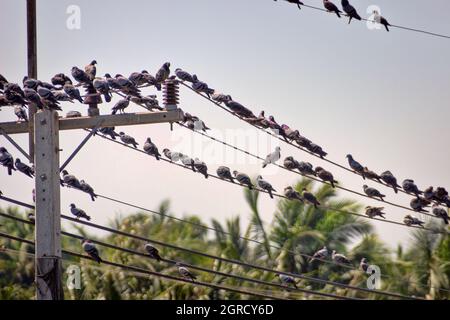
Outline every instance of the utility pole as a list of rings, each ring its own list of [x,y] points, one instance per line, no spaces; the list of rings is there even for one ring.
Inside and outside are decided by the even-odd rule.
[[[36,9],[36,0],[27,0],[27,57],[28,77],[32,78],[37,79],[37,32]],[[28,106],[29,110],[29,153],[30,161],[34,163],[34,127],[33,129],[34,121],[34,115],[36,112],[36,107],[33,103]]]

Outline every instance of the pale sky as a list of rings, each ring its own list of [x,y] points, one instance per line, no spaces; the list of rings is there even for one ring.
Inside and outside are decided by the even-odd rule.
[[[73,64],[82,67],[93,59],[97,60],[98,75],[121,73],[128,76],[131,72],[146,69],[153,73],[166,61],[171,61],[172,70],[179,67],[196,74],[213,88],[228,94],[257,113],[262,109],[282,123],[288,124],[322,146],[329,154],[328,158],[346,164],[345,155],[349,153],[376,172],[390,170],[400,179],[413,178],[422,189],[430,185],[450,187],[449,117],[450,85],[450,40],[392,28],[390,33],[380,30],[369,30],[365,23],[357,22],[347,25],[347,20],[306,8],[300,12],[295,5],[269,0],[219,0],[83,1],[62,1],[40,0],[38,4],[38,78],[47,81],[58,72],[69,74]],[[97,192],[153,209],[164,199],[171,199],[173,215],[196,214],[209,221],[212,217],[222,220],[239,214],[245,223],[250,216],[240,188],[195,174],[149,158],[98,138],[93,138],[66,169],[93,185]],[[254,160],[236,163],[234,152],[197,135],[190,137],[188,131],[177,129],[171,133],[168,124],[121,128],[142,145],[148,135],[162,148],[167,147],[198,156],[208,163],[212,172],[222,163],[255,176],[260,173],[279,191],[298,180],[298,176],[281,170],[263,169]],[[382,14],[393,24],[450,34],[448,15],[450,4],[447,0],[420,1],[416,0],[378,1],[361,0],[352,2],[362,16],[367,17],[366,8],[371,5],[379,5]],[[26,38],[25,1],[0,0],[0,72],[11,82],[20,82],[26,73]],[[264,157],[275,145],[252,143],[257,137],[251,127],[220,110],[194,94],[182,89],[180,106],[183,110],[200,116],[212,130],[210,134],[217,137],[246,136],[233,142]],[[91,202],[89,196],[63,188],[61,208],[66,214],[72,201],[92,216],[95,223],[105,223],[116,214],[130,214],[137,210],[103,200]],[[331,170],[343,186],[362,191],[363,179],[281,143],[282,158],[291,155]],[[17,173],[10,177],[0,169],[0,188],[6,196],[31,202],[32,179]],[[408,229],[384,223],[374,223],[377,233],[392,246],[408,242]],[[86,134],[80,130],[61,133],[61,164]],[[81,13],[81,29],[68,30],[66,8],[71,5],[79,6]],[[277,202],[262,194],[259,207],[266,222],[271,222]],[[410,198],[369,182],[386,194],[388,200],[408,206]],[[407,212],[386,205],[388,219],[400,221]],[[0,122],[16,119],[10,108],[0,110]],[[76,110],[87,113],[84,105],[64,103],[63,111]],[[14,157],[24,158],[1,136],[0,145],[7,147]],[[360,200],[364,205],[377,205],[377,202],[339,192],[341,196]],[[27,135],[17,135],[17,142],[27,148]],[[112,105],[101,104],[101,113],[109,113]],[[322,0],[304,0],[308,4],[321,6]],[[181,142],[187,141],[197,146],[193,151]],[[134,106],[128,111],[141,111]]]

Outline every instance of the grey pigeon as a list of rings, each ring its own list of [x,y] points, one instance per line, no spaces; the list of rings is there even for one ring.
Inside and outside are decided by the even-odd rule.
[[[353,159],[352,155],[350,154],[347,155],[348,162],[351,168],[352,169],[356,172],[362,175],[363,179],[365,179],[365,172],[364,168],[360,163]]]
[[[420,212],[427,212],[427,211],[423,209],[431,204],[431,202],[430,201],[424,198],[419,197],[411,199],[410,203],[410,207],[415,211]]]
[[[374,198],[380,198],[381,201],[385,201],[384,200],[385,195],[381,194],[378,190],[372,187],[368,187],[367,185],[363,185],[363,189],[367,196]]]
[[[213,100],[219,103],[224,103],[228,101],[232,101],[232,97],[229,95],[222,94],[220,93],[216,93],[214,92],[211,96],[212,100]]]
[[[342,254],[336,253],[336,252],[334,249],[332,253],[332,258],[336,263],[343,264],[351,264],[350,260],[345,256]]]
[[[32,89],[36,90],[38,85],[42,85],[42,82],[36,79],[30,78],[32,77],[25,76],[23,79],[22,84],[23,82],[23,87],[26,88]]]
[[[317,175],[314,169],[313,170],[313,166],[311,163],[307,162],[300,161],[298,164],[297,168],[303,176],[304,175],[310,175],[315,176]]]
[[[141,72],[132,72],[128,78],[135,86],[141,86],[146,84],[147,82],[147,80],[146,75]]]
[[[83,218],[89,221],[91,220],[90,216],[87,215],[85,211],[76,207],[75,204],[71,203],[70,206],[71,213],[79,219]]]
[[[179,68],[176,68],[175,71],[175,75],[181,80],[187,82],[193,83],[194,81],[194,80],[193,76],[189,73]]]
[[[16,105],[14,108],[14,112],[20,122],[20,120],[28,121],[27,111],[25,107],[20,105]]]
[[[446,189],[442,187],[437,187],[434,193],[434,196],[437,201],[442,202],[447,198],[449,194],[448,193]]]
[[[70,83],[72,83],[71,79],[63,73],[59,73],[55,75],[51,78],[51,83],[55,86],[59,86],[63,87],[67,82]]]
[[[24,93],[25,97],[30,103],[34,103],[38,109],[43,109],[44,106],[40,96],[39,95],[34,89],[28,88],[24,88]]]
[[[110,139],[116,140],[116,136],[117,137],[121,136],[116,132],[115,131],[115,127],[103,127],[98,130],[98,131],[104,135],[108,135],[112,138]]]
[[[292,156],[289,156],[285,158],[283,162],[284,167],[290,170],[292,170],[297,169],[299,164]]]
[[[132,97],[128,96],[125,98],[120,100],[116,103],[112,109],[112,114],[115,115],[118,111],[122,113],[124,113],[124,109],[125,109],[129,106],[129,102],[131,98]]]
[[[222,179],[227,180],[229,180],[234,183],[234,179],[232,175],[229,167],[223,166],[219,166],[217,170],[216,171],[217,175]]]
[[[178,162],[184,156],[181,153],[177,152],[173,152],[166,148],[162,150],[162,152],[169,160],[174,162]]]
[[[351,24],[350,23],[353,18],[359,20],[361,20],[361,18],[354,7],[351,5],[350,4],[348,0],[341,0],[341,4],[344,12],[349,16],[349,22],[347,23]]]
[[[143,148],[146,153],[153,156],[158,160],[160,160],[160,156],[161,156],[156,145],[150,140],[152,139],[148,137],[145,142]]]
[[[292,285],[297,289],[298,289],[297,285],[294,278],[288,275],[283,274],[279,274],[279,278],[281,282],[287,286]]]
[[[323,260],[327,258],[329,253],[327,248],[325,245],[323,248],[314,253],[314,254],[309,261],[309,263],[313,263],[316,259],[321,260]]]
[[[196,276],[186,268],[186,267],[179,263],[175,264],[178,266],[178,270],[181,276],[183,276],[185,278],[190,279],[193,283],[196,279]]]
[[[300,135],[295,139],[295,141],[300,147],[308,149],[311,145],[312,144],[311,140],[307,139],[307,138]]]
[[[170,73],[170,64],[169,62],[165,62],[157,72],[155,76],[156,81],[157,83],[161,83],[163,82],[169,77]]]
[[[364,176],[369,179],[378,181],[378,182],[382,183],[381,178],[378,174],[373,171],[370,170],[366,167],[364,167],[364,172],[363,176]]]
[[[97,195],[95,193],[93,188],[87,183],[84,180],[80,180],[80,186],[81,190],[90,195],[92,201],[95,201],[95,198],[97,198]]]
[[[82,241],[82,246],[85,252],[95,261],[100,264],[102,261],[101,256],[100,258],[98,250],[95,246],[90,240],[84,239]]]
[[[287,141],[288,141],[287,137],[285,135],[284,131],[281,126],[277,123],[274,117],[275,116],[270,115],[267,120],[268,122],[269,127],[275,134],[280,136],[282,137]]]
[[[241,104],[235,101],[231,100],[223,102],[225,103],[225,104],[232,112],[241,117],[247,118],[250,117],[255,117],[255,115],[248,109]]]
[[[43,104],[49,109],[54,110],[63,110],[59,107],[59,103],[57,99],[51,90],[49,90],[49,89],[39,85],[37,88],[37,92],[42,99]]]
[[[66,113],[66,118],[75,118],[82,117],[82,114],[78,111],[71,110]]]
[[[287,2],[294,4],[296,4],[299,9],[300,11],[301,9],[301,5],[304,5],[303,2],[302,2],[298,0],[284,0]],[[273,0],[276,1],[278,0]]]
[[[380,15],[378,11],[374,10],[373,12],[374,16],[374,20],[375,22],[380,24],[384,26],[387,32],[389,32],[390,31],[388,26],[391,26],[387,20],[387,19]]]
[[[161,261],[162,259],[160,255],[159,256],[159,251],[155,247],[148,243],[146,243],[144,247],[144,248],[150,257],[157,260],[157,261]]]
[[[323,150],[322,147],[316,144],[311,142],[307,148],[309,151],[317,155],[322,159],[328,155],[328,153]]]
[[[360,266],[359,266],[362,271],[367,272],[367,271],[369,267],[369,263],[368,263],[366,258],[362,258],[360,262]]]
[[[317,199],[312,193],[308,192],[306,188],[303,188],[303,191],[302,196],[305,201],[313,205],[317,209],[320,204],[320,203]]]
[[[85,66],[85,72],[88,76],[91,81],[96,77],[96,64],[97,64],[96,60],[92,60],[89,64]]]
[[[153,86],[155,86],[158,91],[161,91],[161,83],[158,83],[156,79],[153,75],[149,74],[150,73],[146,70],[143,70],[141,73],[143,74],[146,81],[148,85]]]
[[[12,175],[12,171],[14,170],[15,172],[16,168],[14,166],[14,160],[10,153],[8,152],[6,148],[2,147],[0,147],[0,164],[1,164],[7,168],[8,174],[8,175]]]
[[[118,82],[115,78],[114,78],[108,73],[107,72],[104,76],[106,81],[107,81],[108,86],[112,89],[121,90],[122,88],[121,84],[120,86]]]
[[[267,155],[262,165],[263,169],[264,168],[269,164],[275,164],[281,157],[281,152],[280,154],[281,149],[278,145],[275,149],[275,151]]]
[[[86,83],[86,84],[90,82],[90,76],[84,71],[75,66],[71,68],[71,73],[74,79],[80,83]]]
[[[435,203],[432,207],[432,212],[435,216],[443,219],[444,223],[448,225],[449,223],[449,217],[447,212],[448,211],[440,207],[436,204]]]
[[[110,88],[108,83],[109,82],[104,79],[100,78],[95,78],[93,81],[93,85],[97,92],[98,92],[104,96],[106,102],[110,102],[112,98],[112,93],[111,95]]]
[[[116,74],[115,76],[115,80],[116,84],[120,87],[120,91],[127,95],[138,96],[140,96],[140,91],[133,82],[132,82],[127,78],[120,74]]]
[[[52,92],[55,97],[57,101],[69,102],[73,103],[73,99],[65,92],[61,90],[55,90],[57,91],[52,91]]]
[[[258,175],[256,181],[258,186],[262,189],[268,192],[270,197],[273,198],[272,190],[273,191],[277,192],[276,191],[272,186],[270,183],[263,179],[264,178],[260,175]]]
[[[284,132],[284,136],[291,142],[301,136],[298,130],[294,130],[290,128],[290,127],[285,124],[283,124],[282,123],[281,128]]]
[[[330,1],[326,0],[323,0],[323,4],[325,8],[328,12],[332,12],[336,13],[336,15],[340,18],[341,18],[340,13],[343,11],[340,11],[336,5]]]
[[[303,202],[303,200],[301,197],[300,193],[299,193],[296,191],[290,186],[289,186],[284,189],[284,195],[290,200],[298,200],[301,202]]]
[[[181,159],[180,159],[183,164],[184,165],[191,168],[194,171],[192,172],[196,172],[194,164],[194,160],[188,156],[186,155],[182,155]]]
[[[264,111],[261,111],[258,117],[245,117],[242,119],[252,125],[257,126],[257,127],[266,129],[269,128],[269,124],[267,120],[264,115]]]
[[[235,170],[233,173],[234,176],[239,183],[243,185],[247,185],[250,190],[252,190],[254,186],[253,185],[249,176],[244,173],[239,172]]]
[[[426,200],[430,201],[435,200],[435,194],[433,188],[434,190],[433,186],[431,186],[427,188],[423,191],[423,195]]]
[[[398,193],[398,189],[400,186],[399,184],[398,186],[397,180],[393,174],[389,171],[384,171],[380,176],[380,177],[385,183],[393,188],[395,193]]]
[[[315,170],[316,175],[322,180],[331,184],[334,189],[335,187],[335,183],[338,183],[334,178],[331,172],[327,171],[321,167],[316,167]]]
[[[137,148],[138,144],[139,145],[134,138],[128,135],[123,132],[119,132],[119,136],[120,138],[123,143],[133,145],[134,148]]]
[[[18,171],[32,178],[34,177],[34,172],[33,168],[29,166],[24,163],[23,164],[19,158],[16,158],[15,161],[15,166]]]
[[[79,89],[74,86],[71,82],[66,82],[63,87],[64,92],[70,96],[73,99],[77,100],[81,103],[83,103],[83,100],[80,93]]]
[[[156,95],[146,95],[148,96],[139,97],[133,96],[131,97],[131,101],[137,104],[142,106],[151,111],[153,111],[154,110],[152,109],[163,110],[163,108],[159,106],[159,103],[157,99]]]
[[[410,215],[406,215],[403,220],[406,226],[412,226],[416,225],[422,227],[423,227],[424,223],[424,222],[415,217],[413,217]]]
[[[75,176],[68,173],[67,170],[63,170],[62,172],[64,184],[70,187],[76,188],[81,190],[81,186],[80,182]]]
[[[208,84],[199,80],[198,79],[196,75],[191,76],[193,77],[192,89],[193,89],[197,92],[205,93],[208,97],[209,98],[211,98],[211,94],[215,93],[214,92],[214,89],[209,88]]]
[[[367,216],[371,218],[376,218],[374,217],[379,216],[384,219],[385,219],[385,213],[381,211],[385,210],[384,209],[384,207],[378,207],[368,206],[365,208],[366,212],[365,212]]]
[[[423,192],[419,190],[417,186],[412,179],[405,179],[402,184],[402,187],[405,192],[416,195],[418,198]]]
[[[208,177],[207,169],[208,170],[206,163],[202,161],[197,158],[195,158],[194,161],[194,166],[197,171],[198,172],[204,175],[205,178],[209,178]]]

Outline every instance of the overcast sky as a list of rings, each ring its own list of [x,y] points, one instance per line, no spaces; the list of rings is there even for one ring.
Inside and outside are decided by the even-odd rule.
[[[430,185],[450,187],[449,115],[450,87],[450,40],[392,28],[388,34],[385,30],[370,30],[365,23],[356,21],[348,25],[345,19],[306,8],[301,11],[287,2],[266,0],[219,0],[83,1],[62,1],[40,0],[38,6],[38,77],[47,81],[58,72],[69,74],[73,64],[82,67],[93,59],[98,61],[98,73],[125,74],[146,69],[153,73],[166,61],[196,74],[213,88],[231,95],[256,113],[263,109],[282,123],[286,123],[322,146],[329,154],[328,158],[346,164],[345,154],[352,153],[355,158],[375,171],[391,170],[399,179],[413,178],[422,189]],[[68,170],[91,184],[97,192],[153,209],[164,199],[170,199],[174,215],[196,214],[208,220],[213,217],[222,220],[239,214],[246,223],[250,216],[240,188],[162,163],[98,138],[93,138],[70,164]],[[169,132],[169,124],[121,127],[142,145],[148,135],[162,148],[167,147],[197,156],[210,164],[212,172],[222,163],[255,176],[260,173],[279,191],[299,178],[283,170],[263,169],[254,160],[238,158],[236,152],[182,129]],[[382,14],[393,24],[450,34],[448,15],[450,4],[447,0],[420,1],[416,0],[352,1],[362,16],[367,16],[366,9],[371,5],[379,6]],[[26,36],[25,1],[0,0],[0,73],[12,82],[19,82],[26,73]],[[275,145],[243,123],[190,92],[182,89],[180,108],[198,115],[213,129],[210,133],[265,156]],[[62,211],[67,212],[72,201],[89,213],[95,223],[105,223],[116,214],[132,213],[137,210],[100,199],[93,204],[87,195],[63,188],[62,193]],[[343,186],[361,191],[363,182],[360,178],[281,143],[282,157],[290,155],[331,170]],[[6,170],[0,170],[0,188],[6,196],[30,202],[33,181],[20,173],[7,177]],[[373,223],[382,238],[393,246],[408,242],[408,229],[384,223]],[[60,133],[61,164],[87,133],[80,130]],[[67,7],[77,5],[81,11],[81,29],[67,29]],[[275,201],[263,195],[259,205],[265,221],[270,222],[275,211]],[[388,200],[408,206],[410,198],[380,186]],[[400,221],[407,212],[386,205],[387,218]],[[86,114],[85,105],[65,103],[63,113],[76,109]],[[12,110],[4,107],[0,114],[1,122],[15,119]],[[340,196],[360,200],[367,206],[379,203],[340,192]],[[0,145],[7,147],[15,157],[21,155],[1,136]],[[17,135],[17,141],[27,147],[27,135]],[[112,105],[101,104],[101,113],[109,113]],[[307,4],[321,6],[322,0],[305,0]]]

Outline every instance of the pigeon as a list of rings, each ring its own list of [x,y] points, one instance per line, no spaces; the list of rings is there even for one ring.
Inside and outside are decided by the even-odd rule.
[[[250,190],[252,190],[254,186],[251,181],[250,177],[244,173],[239,172],[235,170],[233,173],[234,176],[239,183],[243,185],[247,185]]]
[[[385,171],[380,175],[381,181],[382,179],[385,183],[393,188],[395,193],[398,193],[398,189],[400,186],[399,184],[398,186],[397,180],[393,174],[389,171]]]
[[[430,201],[435,200],[435,194],[433,188],[434,190],[433,186],[431,186],[427,188],[423,191],[423,195],[426,200]]]
[[[100,78],[95,78],[93,81],[93,85],[94,87],[97,91],[98,92],[104,96],[106,102],[111,102],[112,96],[108,82],[104,79]]]
[[[83,218],[89,221],[91,220],[90,216],[87,215],[85,211],[76,207],[74,203],[70,204],[70,209],[72,214],[77,217],[77,220]]]
[[[375,22],[384,26],[387,32],[389,32],[390,31],[388,26],[391,26],[388,21],[384,17],[380,15],[378,11],[374,10],[373,13]]]
[[[423,192],[419,190],[417,186],[412,179],[405,179],[402,184],[402,187],[404,191],[410,194],[415,194],[417,198],[421,194],[423,194]]]
[[[98,131],[104,135],[108,135],[112,138],[110,139],[116,140],[116,137],[120,136],[119,134],[115,132],[115,127],[103,127],[98,130]]]
[[[145,142],[143,148],[146,153],[153,156],[158,160],[160,160],[160,158],[161,154],[160,154],[156,145],[152,142],[150,137],[148,137]]]
[[[80,182],[75,176],[68,173],[67,170],[63,170],[62,172],[64,184],[70,187],[76,188],[81,190],[81,186]]]
[[[367,177],[368,179],[375,180],[381,183],[382,183],[380,176],[373,171],[370,170],[366,167],[364,167],[363,177]]]
[[[29,212],[27,216],[28,220],[29,220],[33,222],[35,222],[35,217],[34,213],[30,212],[30,214]]]
[[[267,155],[262,165],[263,169],[264,168],[269,164],[275,164],[281,157],[280,149],[281,151],[281,149],[278,145],[275,149],[275,151]]]
[[[331,172],[325,170],[321,167],[316,167],[315,170],[317,176],[322,180],[331,184],[334,189],[335,187],[335,183],[338,183],[334,178]]]
[[[330,1],[326,0],[323,0],[323,4],[325,8],[328,12],[332,12],[336,13],[336,14],[340,19],[341,17],[340,13],[342,13],[335,4]]]
[[[327,248],[325,245],[323,248],[314,253],[314,255],[310,258],[309,263],[313,263],[316,259],[321,260],[323,260],[327,258],[329,253]]]
[[[219,103],[224,103],[228,101],[232,101],[232,97],[230,95],[226,95],[221,93],[215,93],[215,92],[211,95],[211,99]]]
[[[313,168],[313,166],[311,163],[307,162],[300,161],[298,164],[297,168],[303,176],[304,175],[311,175],[315,176],[317,175]]]
[[[446,189],[442,187],[437,187],[435,193],[434,191],[434,196],[436,200],[442,202],[446,200],[449,194],[448,193]]]
[[[352,169],[356,172],[362,175],[363,179],[365,179],[365,173],[364,168],[360,163],[353,159],[352,155],[350,154],[349,154],[345,157],[347,157],[349,164],[351,168]]]
[[[362,271],[367,272],[367,271],[369,267],[369,263],[368,263],[366,258],[362,258],[360,262],[360,266],[359,266]]]
[[[97,64],[96,60],[92,60],[89,64],[85,66],[85,72],[88,76],[91,81],[96,77],[96,67],[95,65]]]
[[[26,76],[25,75],[22,81],[24,89],[25,88],[36,90],[38,85],[42,85],[42,82],[36,79]]]
[[[160,257],[158,249],[157,249],[153,246],[148,243],[146,243],[144,247],[144,248],[147,252],[150,257],[157,260],[158,262],[162,260],[162,258]]]
[[[268,119],[269,128],[277,135],[279,135],[283,137],[287,142],[287,139],[284,134],[284,130],[281,127],[276,121],[274,117],[274,116],[270,115]]]
[[[313,205],[317,209],[320,204],[320,203],[317,199],[312,193],[308,192],[306,188],[303,188],[303,191],[302,196],[305,201]]]
[[[66,114],[66,118],[73,118],[82,117],[82,114],[78,111],[72,111],[74,110],[67,112]]]
[[[245,117],[242,119],[252,125],[257,126],[257,127],[266,129],[269,128],[269,123],[266,118],[265,120],[264,111],[261,111],[258,117]]]
[[[48,109],[57,110],[63,110],[59,107],[59,103],[52,91],[47,88],[43,87],[39,85],[37,88],[37,92],[39,95],[43,100],[44,105],[46,105]]]
[[[3,90],[5,86],[8,82],[6,78],[2,75],[0,73],[0,90]]]
[[[371,218],[376,218],[374,217],[379,216],[384,219],[385,219],[385,213],[381,211],[384,210],[384,207],[378,207],[366,206],[365,211],[366,209],[366,215]]]
[[[284,195],[290,200],[298,200],[301,202],[303,202],[303,200],[301,197],[300,193],[299,193],[296,191],[290,186],[289,186],[284,189]]]
[[[277,192],[276,191],[269,182],[265,181],[261,175],[258,175],[257,179],[256,180],[258,186],[262,189],[268,192],[270,197],[273,198],[272,190],[273,191]]]
[[[334,249],[332,252],[332,258],[336,263],[343,264],[351,264],[350,260],[345,256],[342,254],[336,253],[336,252]]]
[[[135,86],[141,86],[146,84],[147,82],[146,75],[145,75],[141,72],[132,72],[128,78]]]
[[[416,198],[411,199],[410,203],[410,207],[415,211],[420,212],[428,212],[423,208],[428,206],[432,203],[430,201],[425,199],[425,198],[418,197]]]
[[[137,104],[142,106],[151,111],[153,111],[153,109],[156,109],[161,111],[163,108],[159,106],[159,103],[156,95],[146,95],[148,96],[139,97],[131,96],[131,101]]]
[[[180,159],[183,164],[184,165],[191,168],[194,171],[192,172],[196,172],[195,168],[194,161],[193,159],[186,155],[182,155],[181,159]]]
[[[16,168],[14,166],[14,160],[10,153],[8,152],[6,148],[2,147],[0,147],[0,164],[1,164],[6,167],[8,171],[8,175],[12,175],[12,171],[14,170],[15,172]]]
[[[215,93],[214,92],[214,89],[209,88],[208,84],[199,80],[198,79],[196,75],[191,76],[193,77],[192,89],[196,91],[197,92],[204,93],[209,97],[207,98],[211,99],[211,94]]]
[[[317,155],[322,159],[328,155],[320,146],[316,144],[311,142],[307,148],[309,151]]]
[[[290,3],[295,4],[298,6],[299,10],[301,10],[301,5],[304,5],[303,2],[302,2],[298,0],[284,0]],[[276,1],[278,0],[273,0]]]
[[[55,86],[59,86],[63,87],[67,82],[71,84],[72,84],[72,82],[70,78],[63,73],[59,73],[57,74],[51,78],[51,83]]]
[[[225,180],[229,180],[234,183],[234,179],[232,175],[229,167],[224,166],[220,166],[216,171],[216,172],[219,177],[220,178]]]
[[[129,106],[129,102],[131,98],[129,95],[125,98],[120,100],[116,103],[112,109],[112,114],[115,115],[118,111],[122,113],[124,113],[124,109],[125,109]]]
[[[283,274],[279,274],[279,278],[281,282],[285,284],[286,286],[293,285],[297,290],[298,288],[294,278],[290,276]]]
[[[136,96],[140,96],[140,90],[135,86],[133,82],[132,82],[127,78],[120,74],[116,74],[115,77],[115,82],[120,88],[119,90],[123,92],[124,94],[129,95]]]
[[[8,100],[13,100],[8,97],[14,93],[17,94],[18,97],[20,97],[24,98],[24,93],[21,87],[16,83],[9,83],[5,84],[4,94]],[[39,84],[40,82],[38,81],[37,83]]]
[[[19,158],[16,158],[15,161],[15,166],[18,171],[32,178],[34,177],[34,169],[24,163],[23,164]]]
[[[122,88],[119,84],[117,80],[114,78],[108,73],[107,72],[104,76],[105,79],[108,85],[111,89],[121,90]]]
[[[294,139],[295,141],[300,135],[299,131],[298,130],[294,130],[290,128],[290,127],[285,124],[282,124],[281,127],[284,133],[284,135],[291,143]]]
[[[84,250],[92,259],[100,264],[102,261],[102,260],[99,255],[98,249],[95,246],[90,240],[84,239],[82,241],[82,246]]]
[[[308,149],[311,147],[312,141],[300,135],[295,139],[295,141],[300,147]]]
[[[189,73],[179,68],[178,68],[176,69],[175,70],[175,75],[181,80],[187,82],[193,83],[194,81],[194,80],[193,76]]]
[[[372,187],[368,187],[367,185],[363,185],[363,189],[366,194],[367,195],[372,198],[380,198],[381,201],[385,201],[384,200],[385,195],[380,193],[378,190]]]
[[[87,183],[84,180],[80,180],[80,186],[81,190],[90,195],[92,201],[95,201],[95,198],[97,198],[97,195],[95,193],[93,188]]]
[[[210,130],[203,121],[196,116],[194,116],[186,112],[184,115],[183,123],[184,122],[185,122],[188,128],[192,130],[198,131],[202,130],[201,131],[205,132],[208,130]]]
[[[156,81],[157,83],[161,83],[163,82],[169,77],[170,73],[170,64],[169,62],[165,62],[157,72],[155,76]]]
[[[196,279],[196,276],[193,274],[185,267],[181,264],[179,263],[175,264],[178,266],[178,270],[181,276],[183,276],[185,278],[190,279],[193,283]]]
[[[163,150],[163,154],[171,161],[175,162],[180,161],[183,155],[181,153],[177,152],[173,152],[166,148],[164,149]]]
[[[80,83],[90,83],[91,80],[89,75],[84,71],[75,66],[73,68],[72,66],[71,73],[72,75],[75,80]]]
[[[248,109],[241,104],[237,102],[232,100],[229,100],[224,102],[225,104],[232,112],[241,117],[247,118],[251,117],[255,117],[255,115]]]
[[[20,105],[16,105],[14,108],[14,112],[20,122],[22,120],[27,122],[28,120],[27,112],[25,107]]]
[[[413,217],[410,215],[406,215],[403,220],[406,226],[412,226],[416,225],[422,227],[423,227],[424,222],[420,220],[417,218]]]
[[[350,23],[353,18],[359,20],[361,20],[361,18],[354,7],[351,5],[350,4],[348,0],[341,0],[341,4],[344,12],[349,16],[349,20],[348,24],[350,24]]]
[[[449,223],[449,219],[450,219],[446,210],[440,207],[436,204],[435,203],[432,207],[432,212],[435,216],[443,219],[444,223],[448,225]]]
[[[205,178],[208,178],[207,167],[206,163],[202,161],[197,158],[195,158],[194,162],[194,166],[197,171],[205,176]]]
[[[292,170],[297,169],[299,164],[292,156],[289,156],[285,158],[283,162],[284,167],[290,170]]]
[[[63,87],[64,92],[67,94],[73,99],[77,100],[81,103],[83,103],[83,100],[80,93],[79,89],[74,86],[71,82],[66,82]]]
[[[121,140],[123,143],[133,145],[134,148],[137,148],[138,144],[139,145],[135,140],[134,138],[128,135],[123,132],[119,132],[119,136]]]
[[[148,85],[153,86],[155,86],[158,91],[161,91],[161,84],[157,82],[156,78],[150,74],[149,73],[148,71],[144,70],[141,73],[143,74],[146,81]]]
[[[57,101],[69,102],[73,103],[73,99],[65,92],[61,90],[56,90],[58,91],[52,91],[52,92],[55,97]]]

